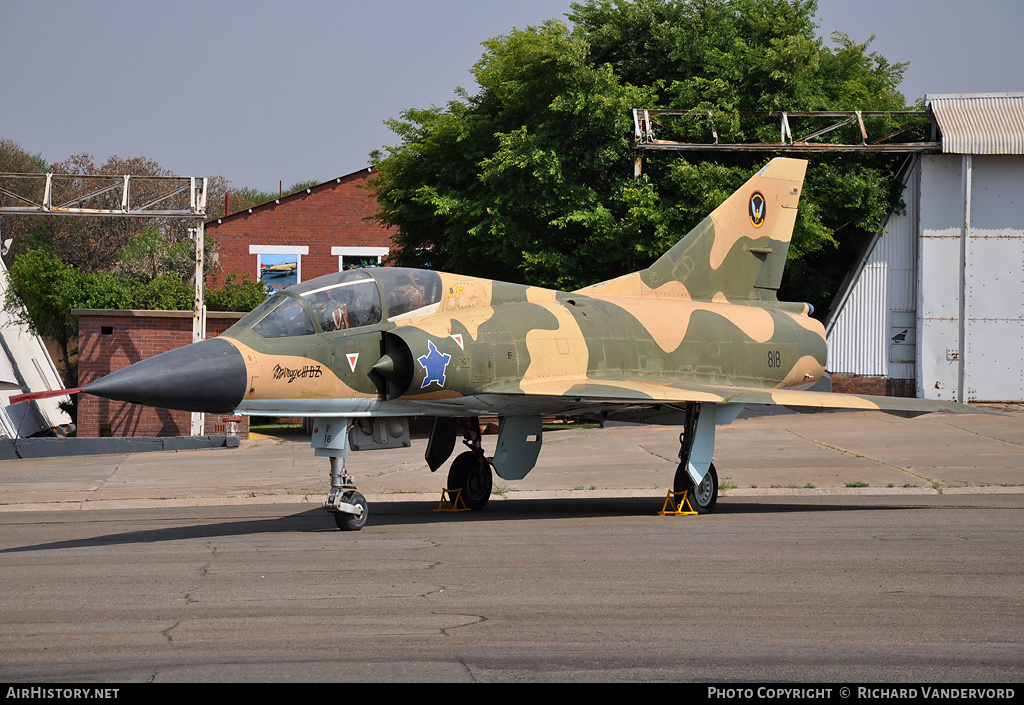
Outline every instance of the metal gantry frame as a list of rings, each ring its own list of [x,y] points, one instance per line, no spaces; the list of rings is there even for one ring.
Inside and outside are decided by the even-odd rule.
[[[724,117],[757,117],[778,119],[780,142],[721,143],[715,123],[715,112],[709,111],[654,109],[633,109],[635,161],[634,178],[641,177],[643,152],[649,150],[682,151],[703,151],[791,152],[800,153],[825,152],[855,152],[902,153],[941,152],[941,142],[937,140],[937,126],[931,111],[790,111],[717,113]],[[893,117],[927,119],[930,124],[931,140],[924,142],[888,142],[894,137],[904,132],[906,128],[870,141],[864,121],[865,117]],[[706,116],[713,143],[695,143],[656,139],[655,128],[659,117],[698,117],[702,119]],[[857,125],[861,141],[849,143],[812,142],[817,138],[848,125]],[[801,118],[828,118],[836,121],[831,124],[799,138],[793,138],[792,122]]]
[[[195,292],[193,314],[193,343],[205,338],[204,271],[204,246],[208,177],[122,175],[66,174],[51,173],[41,174],[0,173],[0,194],[14,200],[18,205],[0,205],[0,214],[149,218],[179,218],[194,221],[193,233],[196,244]],[[120,191],[117,207],[95,207],[83,205],[101,197],[111,197]],[[204,414],[192,413],[191,435],[204,435]],[[159,192],[138,204],[132,195],[145,192],[144,184]],[[67,195],[60,195],[54,204],[54,195],[67,191]],[[87,186],[84,193],[78,193],[81,186]]]

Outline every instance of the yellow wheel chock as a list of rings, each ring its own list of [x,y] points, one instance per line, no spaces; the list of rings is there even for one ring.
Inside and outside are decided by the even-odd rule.
[[[443,488],[440,501],[438,508],[434,509],[433,512],[456,512],[469,511],[469,507],[465,503],[461,496],[461,488],[454,490],[454,496],[451,490]]]
[[[662,510],[658,512],[658,516],[681,516],[698,515],[697,511],[693,510],[688,498],[688,492],[685,490],[680,492],[669,491],[666,497],[665,503]],[[674,498],[681,495],[681,500],[677,505]],[[670,511],[669,506],[672,507]]]

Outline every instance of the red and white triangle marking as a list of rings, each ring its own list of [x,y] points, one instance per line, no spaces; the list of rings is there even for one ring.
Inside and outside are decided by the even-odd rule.
[[[351,371],[354,372],[355,368],[359,355],[359,353],[347,353],[346,357],[350,366]]]

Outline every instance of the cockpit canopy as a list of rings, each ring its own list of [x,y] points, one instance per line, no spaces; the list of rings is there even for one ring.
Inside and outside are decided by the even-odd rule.
[[[437,310],[442,294],[441,277],[435,272],[404,268],[383,267],[345,271],[321,277],[293,286],[274,295],[238,323],[242,327],[250,327],[260,338],[271,338],[310,335],[375,325],[382,321],[427,314]]]

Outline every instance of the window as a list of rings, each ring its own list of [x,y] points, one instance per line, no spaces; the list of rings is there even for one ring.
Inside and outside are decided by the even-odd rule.
[[[331,254],[337,256],[339,271],[344,271],[368,267],[378,266],[383,256],[388,255],[389,247],[337,247],[332,247]]]
[[[280,290],[301,282],[301,255],[308,255],[309,246],[286,245],[282,246],[260,245],[249,245],[249,253],[257,255],[256,270],[257,279],[264,282],[271,288],[275,290]]]

